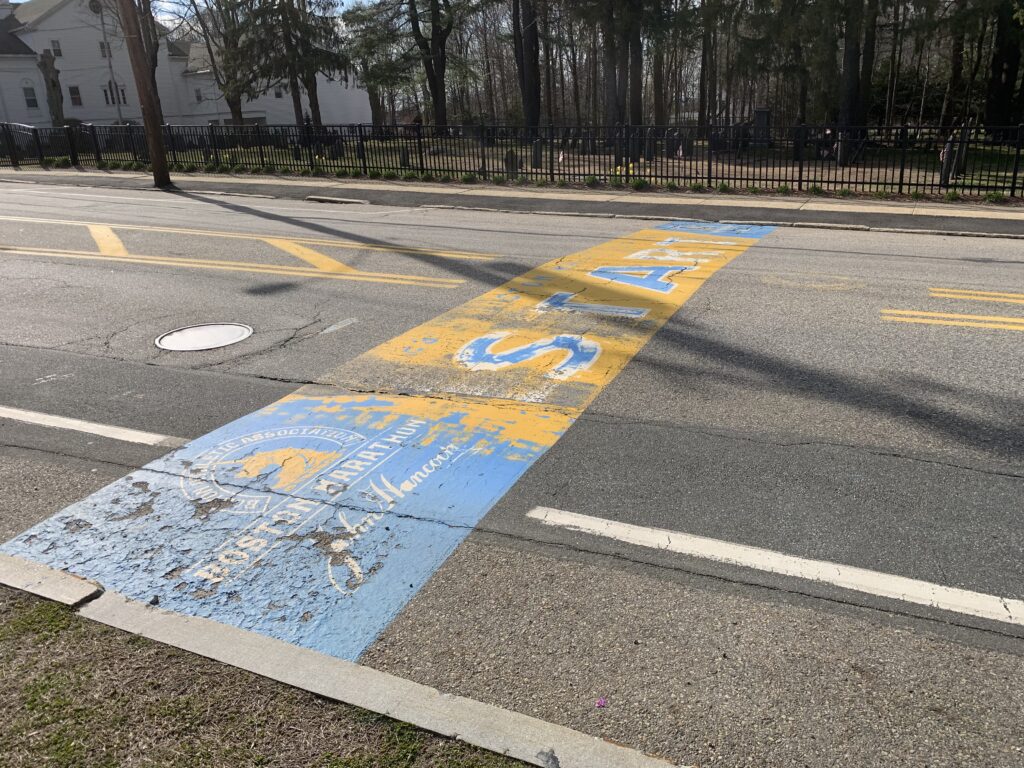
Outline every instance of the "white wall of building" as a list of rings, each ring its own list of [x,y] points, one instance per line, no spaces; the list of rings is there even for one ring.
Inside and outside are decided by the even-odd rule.
[[[108,11],[101,17],[90,10],[88,0],[66,0],[36,22],[13,33],[38,54],[49,48],[54,54],[62,91],[65,118],[98,124],[112,124],[122,120],[141,123],[141,114],[127,50],[118,30],[115,17]],[[188,72],[188,57],[173,55],[166,44],[162,44],[156,80],[166,123],[202,125],[224,122],[231,116],[211,74],[207,72]],[[51,124],[42,75],[32,57],[0,55],[0,120],[46,126]],[[324,123],[368,122],[371,115],[366,91],[320,76],[318,92]],[[268,93],[242,105],[244,118],[276,125],[294,123],[291,99],[285,90],[271,88]],[[31,80],[39,107],[28,109],[21,89]],[[106,59],[100,47],[106,37],[111,57]],[[71,90],[76,88],[81,104],[75,104]],[[304,108],[309,104],[303,93]]]

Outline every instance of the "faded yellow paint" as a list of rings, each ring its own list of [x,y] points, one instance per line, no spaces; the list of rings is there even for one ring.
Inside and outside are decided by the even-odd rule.
[[[757,240],[732,237],[722,238],[647,229],[544,264],[364,354],[328,375],[327,381],[355,389],[452,394],[552,404],[583,410],[660,328],[717,270],[724,266]],[[563,381],[547,376],[565,354],[556,350],[497,371],[471,370],[457,361],[456,355],[469,342],[495,332],[508,334],[490,348],[497,353],[561,334],[578,335],[600,345],[600,355],[590,367]],[[591,274],[599,267],[635,268],[672,266],[677,264],[692,267],[666,278],[676,287],[669,293],[660,293]],[[641,320],[583,312],[544,310],[537,305],[557,293],[572,293],[574,302],[646,310]],[[655,249],[655,255],[638,256],[639,252]]]
[[[970,327],[994,329],[1024,331],[1024,317],[991,316],[906,310],[883,309],[880,314],[883,320],[894,322],[962,327]]]
[[[464,283],[462,279],[425,277],[410,275],[362,272],[340,273],[326,272],[314,268],[294,267],[238,261],[210,259],[195,259],[183,257],[146,256],[134,254],[128,256],[108,255],[86,251],[0,245],[0,254],[48,256],[62,258],[93,260],[121,261],[130,263],[217,270],[262,273],[287,276],[306,277],[440,288],[452,288]]]
[[[270,487],[285,492],[292,491],[305,481],[314,477],[341,457],[343,453],[292,448],[283,448],[275,450],[255,453],[237,462],[242,467],[238,473],[238,478],[254,478],[260,475],[277,470],[275,479]]]
[[[1024,294],[1020,293],[997,292],[942,288],[929,288],[931,298],[944,298],[960,300],[970,300],[1003,303],[1024,304]]]
[[[101,254],[113,256],[127,256],[128,252],[122,241],[116,234],[111,227],[99,225],[89,225],[88,230],[96,244],[98,249]]]
[[[264,242],[304,261],[321,271],[340,273],[353,273],[359,271],[352,267],[337,261],[306,246],[287,239],[271,238],[264,238]]]

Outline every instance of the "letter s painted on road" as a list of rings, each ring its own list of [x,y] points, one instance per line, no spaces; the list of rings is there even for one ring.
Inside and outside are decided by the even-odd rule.
[[[499,332],[482,336],[466,344],[455,356],[460,363],[474,371],[498,370],[513,365],[531,360],[554,351],[563,351],[565,355],[561,362],[545,375],[549,378],[566,379],[590,367],[600,355],[601,348],[598,343],[577,335],[561,334],[500,352],[491,352],[492,345],[511,335],[507,332]]]

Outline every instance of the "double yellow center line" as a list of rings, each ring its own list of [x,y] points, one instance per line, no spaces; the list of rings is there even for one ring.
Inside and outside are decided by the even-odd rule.
[[[884,321],[921,324],[994,329],[1005,330],[1024,331],[1024,317],[983,315],[891,309],[883,309],[880,314]],[[933,298],[959,300],[968,300],[1017,304],[1024,304],[1024,293],[933,287],[929,289],[929,296]]]

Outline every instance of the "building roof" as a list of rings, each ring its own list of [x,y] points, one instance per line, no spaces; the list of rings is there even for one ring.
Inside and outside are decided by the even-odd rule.
[[[183,40],[173,40],[166,38],[164,40],[166,44],[169,56],[184,57],[188,57],[190,54],[190,42]]]
[[[35,55],[33,51],[19,38],[9,30],[22,25],[12,15],[4,19],[0,20],[0,55]]]
[[[64,4],[68,0],[27,0],[16,5],[11,18],[17,19],[17,26],[28,26],[40,20],[54,11],[60,6]]]

